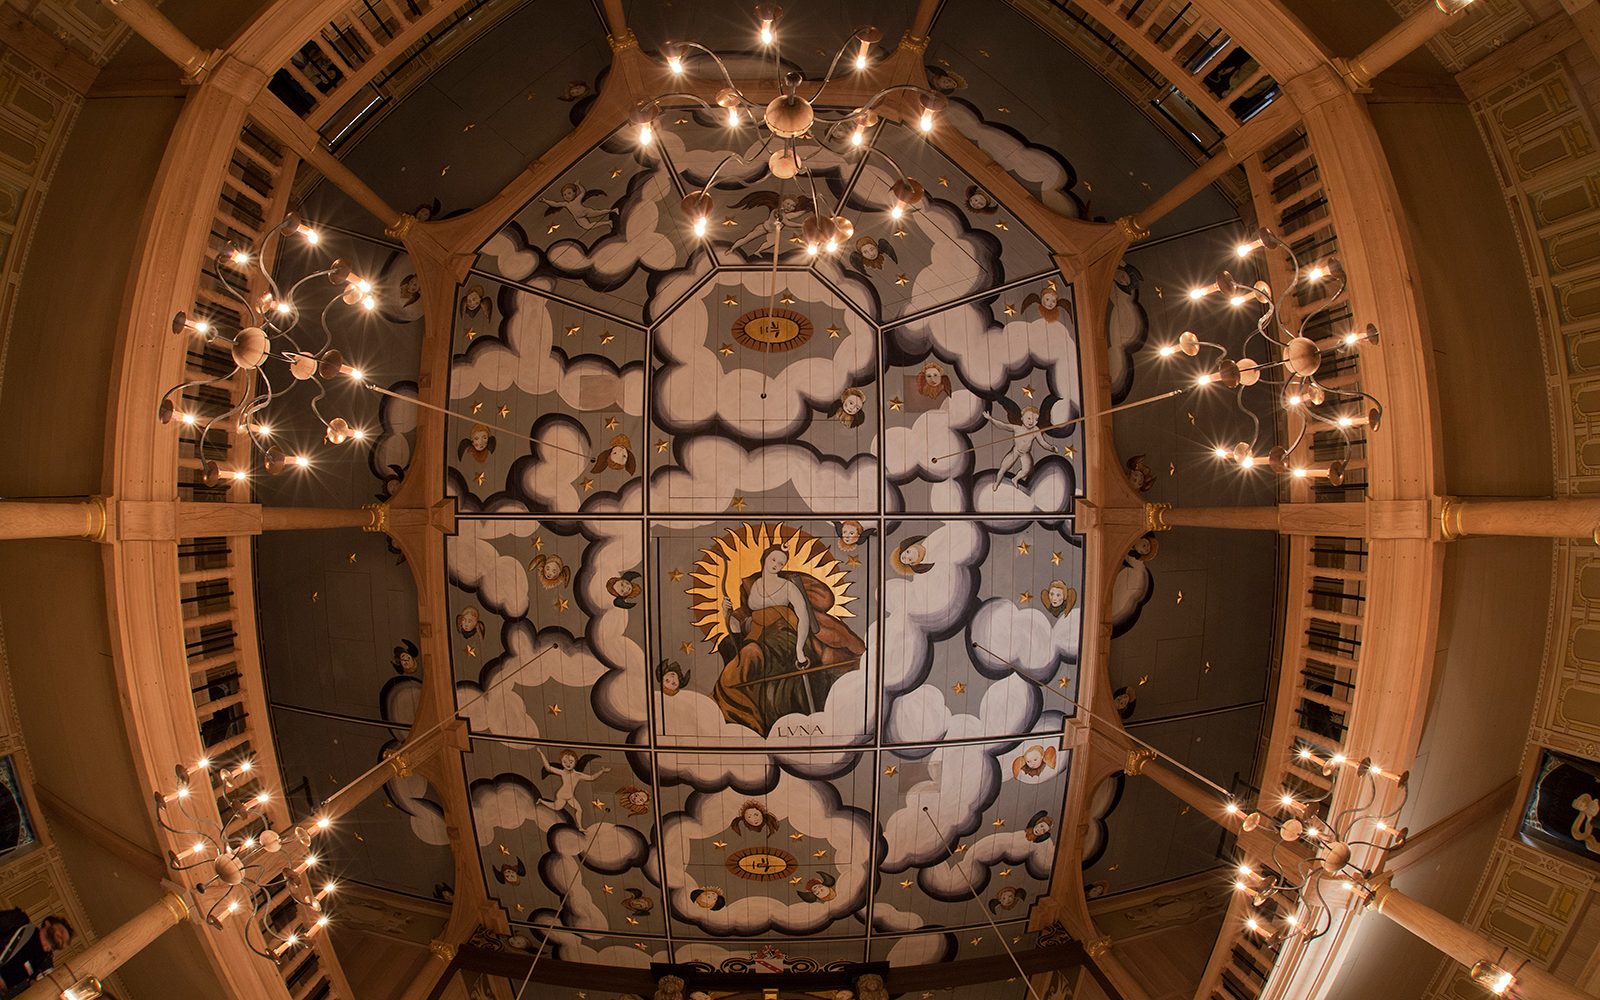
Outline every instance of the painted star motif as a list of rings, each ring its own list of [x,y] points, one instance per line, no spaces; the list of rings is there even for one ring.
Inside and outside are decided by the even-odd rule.
[[[1017,310],[1014,305],[1008,302],[1003,305],[1003,314],[1008,317],[1011,317],[1015,315]]]
[[[981,944],[983,940],[983,936],[979,935],[971,939],[970,943],[973,947]]]
[[[680,648],[683,654],[686,655],[692,654],[694,648],[692,642],[686,641],[681,644]]]
[[[723,305],[730,306],[737,306],[739,303],[737,296],[730,294],[723,299]]]
[[[354,552],[349,552],[346,557],[349,564],[355,564],[357,561],[357,554]]]
[[[840,328],[835,324],[830,324],[830,326],[826,328],[826,331],[829,335],[830,339],[836,339],[840,336],[841,332]]]
[[[1205,661],[1203,667],[1203,673],[1208,674],[1211,672],[1212,666],[1209,661]]]
[[[1063,677],[1058,680],[1058,687],[1065,689],[1069,686],[1069,678]]]
[[[903,225],[896,225],[891,235],[896,238],[903,238],[907,236],[907,231]]]
[[[568,599],[564,598],[557,598],[554,602],[555,610],[559,613],[563,613],[567,611],[570,605]]]
[[[1004,232],[1009,230],[1008,224],[1004,221],[995,222],[995,228],[1000,231]]]
[[[442,167],[440,173],[441,177],[445,176],[449,173],[450,166],[447,164]]]
[[[990,53],[985,49],[978,49],[980,56],[984,58],[990,58]]]
[[[1005,106],[997,106],[997,112],[1003,114],[1010,113],[1009,107]]]
[[[1191,426],[1194,426],[1196,422],[1196,415],[1192,412],[1187,412],[1186,415],[1189,422]]]
[[[520,913],[525,911],[526,908],[524,904],[520,903],[516,903],[514,906],[515,910]]]
[[[1084,180],[1084,187],[1086,192],[1092,192],[1093,188],[1091,182]]]
[[[1052,565],[1060,565],[1062,561],[1062,553],[1059,551],[1053,551],[1050,558]]]
[[[584,492],[592,491],[594,487],[594,480],[590,478],[586,478],[582,481],[581,485]]]
[[[669,571],[669,580],[676,582],[682,579],[684,573],[679,569],[675,568]]]
[[[635,942],[635,947],[642,951],[648,951],[648,946],[643,942]]]
[[[484,485],[486,478],[486,474],[482,472],[478,472],[474,477],[475,484],[479,486]]]
[[[727,847],[727,843],[723,841],[719,840],[713,840],[713,846],[718,849],[723,849]]]
[[[477,651],[475,646],[469,643],[465,645],[466,656],[474,658],[477,656]]]
[[[895,776],[898,771],[897,765],[891,765],[886,767],[883,772],[885,776]]]
[[[475,415],[480,412],[483,404],[479,401],[474,401],[471,405],[471,413]]]
[[[1019,604],[1025,604],[1030,602],[1032,598],[1032,593],[1025,591],[1019,594]]]
[[[900,411],[903,407],[903,401],[898,397],[894,397],[889,400],[890,409],[893,411]]]
[[[559,230],[562,225],[559,223],[555,223],[547,226],[547,235],[553,234]]]
[[[1019,542],[1016,547],[1017,554],[1026,555],[1030,553],[1031,549],[1030,544],[1025,540]]]
[[[1022,391],[1025,397],[1030,399],[1033,398],[1035,391],[1031,385],[1023,387]]]
[[[949,181],[948,177],[944,176],[939,176],[937,179],[939,184],[943,187],[949,187]]]
[[[847,567],[857,567],[861,565],[861,562],[858,556],[852,554],[847,557],[846,563]]]
[[[620,177],[622,173],[622,168],[614,168],[611,172],[610,177],[613,179]]]
[[[724,342],[718,347],[718,353],[725,357],[730,356],[734,353],[734,349],[730,343]]]
[[[552,716],[558,717],[562,711],[560,704],[552,704],[547,707],[547,712]]]
[[[796,298],[790,290],[786,289],[780,296],[778,301],[782,304],[793,304],[797,301]]]
[[[478,331],[470,327],[465,333],[466,339],[470,342],[478,335]]]
[[[998,818],[991,823],[994,828],[999,829],[1004,828],[1005,824],[1004,818]]]
[[[535,551],[541,551],[543,546],[542,536],[538,535],[535,535],[532,540],[532,546]]]
[[[509,406],[505,404],[501,404],[497,410],[497,414],[501,419],[508,417],[510,410]]]
[[[1069,458],[1073,457],[1075,454],[1075,449],[1071,446],[1066,446],[1063,450],[1064,457]]]
[[[721,223],[722,226],[727,227],[737,227],[740,223],[733,217],[729,216],[724,218]]]
[[[958,844],[955,849],[953,853],[958,854],[964,853],[967,849],[967,845],[963,844]]]
[[[615,335],[608,331],[603,331],[600,340],[601,345],[604,346],[609,344],[615,340]]]
[[[732,507],[737,510],[741,510],[745,509],[747,503],[744,497],[740,496],[735,496],[732,501]]]
[[[1138,686],[1143,686],[1147,685],[1150,679],[1149,675],[1147,674],[1141,676],[1138,682]]]
[[[604,802],[603,800],[597,799],[591,799],[591,805],[602,812],[609,812],[609,807]]]
[[[573,324],[575,325],[570,325],[565,328],[566,335],[569,337],[574,336],[580,332],[581,332],[581,324]]]
[[[957,681],[952,686],[953,693],[959,695],[964,693],[967,686],[965,682],[961,682]]]
[[[1046,280],[1046,289],[1052,291],[1056,291],[1058,287],[1055,279],[1051,278]]]
[[[1176,593],[1176,604],[1180,606],[1183,602],[1184,598],[1183,592],[1179,589]]]
[[[667,440],[663,439],[658,439],[655,443],[655,449],[657,453],[664,453],[668,450],[669,444]]]
[[[793,236],[788,240],[791,244],[804,246],[805,242],[803,238],[799,236]]]
[[[637,919],[631,916],[627,916],[625,919],[629,925],[637,926],[640,923]]]
[[[804,835],[799,833],[793,833],[788,836],[793,841],[799,841],[804,839]]]
[[[1000,878],[1009,877],[1014,870],[1010,868],[1006,868],[1001,870],[997,873]]]
[[[602,890],[605,894],[609,895],[614,894],[614,887],[609,884],[602,884]]]
[[[689,123],[689,119],[681,117],[675,120],[675,125],[685,125]]]
[[[472,122],[467,124],[463,129],[463,133],[469,132],[476,127],[476,123]]]
[[[914,885],[914,881],[910,879],[905,879],[900,882],[900,886],[903,888],[909,888]]]
[[[895,279],[895,284],[898,286],[903,286],[908,284],[909,279],[907,275],[902,273],[897,275]]]
[[[604,425],[606,429],[611,430],[617,429],[619,425],[619,420],[614,416],[607,418]]]
[[[818,860],[825,858],[828,852],[825,848],[817,851],[813,852],[813,857]]]
[[[1169,461],[1169,477],[1175,477],[1176,473],[1176,468],[1175,463]]]
[[[503,843],[499,843],[497,846],[502,856],[510,856],[510,849]]]

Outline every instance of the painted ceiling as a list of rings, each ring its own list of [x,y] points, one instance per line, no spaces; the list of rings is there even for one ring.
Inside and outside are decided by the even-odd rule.
[[[878,160],[817,158],[817,188],[828,203],[847,187],[858,232],[848,253],[812,260],[788,238],[811,190],[725,166],[708,241],[691,238],[677,203],[728,152],[753,152],[736,134],[688,112],[662,118],[661,142],[648,151],[620,133],[590,150],[488,239],[455,300],[445,453],[414,456],[414,410],[402,401],[353,392],[325,402],[374,432],[370,445],[257,487],[261,502],[352,506],[391,494],[416,461],[442,462],[462,519],[446,550],[456,701],[473,734],[465,765],[483,881],[513,922],[512,946],[539,940],[534,926],[555,923],[555,957],[620,965],[941,961],[1038,945],[1027,919],[1055,878],[1094,878],[1112,893],[1212,867],[1222,846],[1138,782],[1097,793],[1088,876],[1055,871],[1071,757],[1059,737],[1077,694],[1083,559],[1071,509],[1083,486],[1079,434],[1029,429],[1078,417],[1081,398],[1075,293],[1035,235],[921,137],[886,124],[879,144],[930,196],[898,224],[887,215],[889,173]],[[328,532],[262,536],[260,612],[283,772],[310,807],[401,739],[419,693],[415,589],[403,560],[378,536]],[[1250,770],[1264,681],[1274,550],[1260,541],[1172,548],[1128,554],[1116,583],[1112,681],[1132,694],[1128,724],[1224,783]],[[580,24],[557,46],[536,1],[502,23],[374,127],[348,157],[384,197],[444,215],[486,199],[570,126],[605,71],[604,35]],[[953,92],[952,120],[1035,195],[1070,216],[1136,209],[1150,177],[1181,176],[1182,156],[1143,154],[1135,178],[1091,131],[1116,117],[1120,143],[1148,151],[1154,127],[1126,111],[1053,109],[1060,88],[1106,85],[1001,3],[948,4],[956,30],[930,48],[930,71]],[[341,347],[380,385],[414,394],[423,323],[408,260],[323,186],[306,209],[343,226],[341,253],[379,284],[380,310],[330,320]],[[413,779],[360,809],[337,859],[344,877],[425,898],[450,898],[450,841],[429,787]],[[1213,248],[1187,239],[1123,271],[1110,325],[1112,381],[1119,400],[1159,389],[1147,360],[1151,321],[1184,322],[1159,285],[1181,282]],[[1181,410],[1149,421],[1131,440],[1157,471],[1195,464]],[[1188,474],[1186,502],[1242,502],[1236,485]],[[1044,89],[992,43],[1062,65]],[[743,16],[709,3],[691,15],[707,37]],[[673,9],[635,3],[648,36],[679,18]],[[280,433],[315,441],[315,423],[286,405]],[[1228,214],[1210,195],[1190,206],[1200,224]],[[516,40],[551,54],[529,70]],[[291,255],[281,267],[304,274],[314,262]]]

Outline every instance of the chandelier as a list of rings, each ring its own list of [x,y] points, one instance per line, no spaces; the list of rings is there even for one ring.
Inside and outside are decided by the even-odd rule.
[[[1348,461],[1342,457],[1320,467],[1304,461],[1295,453],[1314,426],[1336,430],[1347,444],[1358,428],[1379,429],[1385,409],[1379,399],[1357,388],[1337,387],[1318,378],[1330,356],[1353,351],[1362,343],[1378,343],[1379,333],[1373,324],[1338,334],[1326,350],[1307,334],[1316,319],[1344,299],[1348,285],[1340,260],[1332,257],[1303,267],[1291,246],[1265,227],[1234,250],[1241,263],[1261,251],[1280,251],[1287,258],[1291,277],[1280,293],[1265,279],[1248,284],[1223,269],[1210,284],[1191,289],[1187,297],[1196,303],[1219,295],[1234,309],[1253,307],[1262,310],[1235,359],[1224,344],[1201,339],[1195,332],[1186,330],[1174,341],[1160,346],[1156,354],[1165,360],[1180,355],[1201,360],[1203,367],[1184,390],[1214,387],[1239,393],[1238,406],[1254,427],[1249,439],[1213,448],[1217,458],[1247,472],[1261,467],[1302,480],[1325,480],[1332,486],[1343,485]],[[1259,385],[1274,387],[1293,435],[1287,446],[1275,445],[1262,453],[1260,419],[1243,403],[1243,390]],[[1323,294],[1323,302],[1300,318],[1293,330],[1285,324],[1285,301],[1291,294]],[[1258,340],[1271,360],[1255,360],[1249,353]]]
[[[749,156],[728,152],[700,185],[682,199],[681,208],[696,239],[706,237],[714,205],[710,192],[726,164],[735,161],[746,165],[765,155],[768,173],[783,183],[803,176],[810,192],[809,208],[774,212],[777,227],[797,226],[808,257],[832,254],[847,246],[855,233],[855,223],[844,214],[849,186],[833,198],[831,210],[821,195],[810,161],[822,149],[843,158],[858,152],[863,159],[879,156],[893,172],[891,218],[897,222],[925,199],[924,185],[907,176],[890,155],[876,148],[883,120],[881,112],[890,96],[905,93],[915,97],[904,109],[924,136],[933,131],[937,115],[947,107],[947,97],[916,84],[897,84],[878,90],[862,104],[848,110],[818,111],[818,105],[829,88],[847,72],[865,73],[872,64],[872,50],[883,38],[877,27],[860,27],[837,51],[822,81],[814,84],[797,71],[784,71],[776,26],[782,9],[774,4],[755,7],[760,48],[781,74],[778,96],[764,104],[750,99],[738,85],[720,55],[695,42],[669,42],[661,49],[667,68],[674,78],[686,78],[690,55],[701,54],[714,64],[723,85],[711,103],[695,93],[674,91],[637,103],[629,116],[640,145],[647,148],[655,142],[661,110],[671,102],[684,101],[714,113],[735,136],[752,127],[762,144]],[[773,260],[776,264],[782,240],[774,240]]]
[[[168,866],[188,880],[210,926],[220,931],[231,922],[242,923],[245,943],[257,954],[277,962],[330,924],[323,902],[337,887],[332,879],[317,887],[311,883],[319,859],[311,850],[314,835],[330,828],[328,818],[317,819],[310,829],[296,824],[284,835],[272,829],[266,811],[272,794],[263,789],[244,794],[256,779],[252,762],[247,757],[230,766],[216,766],[208,759],[176,767],[176,788],[170,793],[155,792],[156,819],[162,827],[190,844],[183,851],[168,851]],[[217,805],[216,818],[195,810],[194,802],[209,792]],[[295,907],[295,919],[283,918],[284,892]],[[298,924],[305,928],[284,933],[282,928]]]

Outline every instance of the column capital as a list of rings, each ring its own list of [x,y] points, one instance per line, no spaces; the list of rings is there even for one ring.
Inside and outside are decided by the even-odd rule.
[[[1169,503],[1147,502],[1144,506],[1145,523],[1147,531],[1160,532],[1171,531],[1172,525],[1166,520],[1166,512],[1171,510],[1173,505]]]
[[[1092,960],[1105,955],[1109,952],[1112,946],[1112,939],[1108,934],[1084,941],[1084,951]]]
[[[376,503],[363,505],[362,509],[370,513],[371,519],[370,523],[362,528],[363,532],[374,533],[388,532],[389,524],[389,506],[387,502]]]
[[[438,958],[446,962],[452,961],[456,953],[456,946],[447,941],[440,939],[433,939],[429,945],[430,952]]]
[[[1123,769],[1125,774],[1129,776],[1138,776],[1142,774],[1147,764],[1156,759],[1158,755],[1155,750],[1147,747],[1134,747],[1128,751],[1126,761]]]

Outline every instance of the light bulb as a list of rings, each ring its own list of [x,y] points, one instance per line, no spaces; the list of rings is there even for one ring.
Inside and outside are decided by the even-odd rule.
[[[833,240],[829,240],[825,245],[826,252],[831,254],[837,251],[838,247],[837,241]]]
[[[1298,921],[1297,916],[1291,913],[1285,915],[1284,918],[1286,925],[1293,927],[1297,925]]]
[[[203,852],[206,845],[202,842],[197,842],[192,846],[191,852],[197,854]]]
[[[306,467],[310,464],[308,456],[302,455],[296,455],[292,460],[295,465],[302,468]]]
[[[1214,455],[1220,459],[1227,459],[1231,457],[1231,453],[1226,449],[1220,446],[1214,449]]]
[[[639,135],[639,140],[641,144],[647,146],[653,142],[654,135],[652,126],[646,124],[640,126]]]
[[[1241,808],[1234,802],[1230,801],[1224,805],[1224,811],[1229,815],[1237,815]]]
[[[1352,426],[1353,420],[1348,416],[1341,416],[1337,422],[1338,426],[1342,428],[1347,428]]]
[[[1296,467],[1292,471],[1292,475],[1298,479],[1303,479],[1307,477],[1308,473],[1308,469]]]
[[[1285,794],[1280,797],[1280,803],[1286,807],[1291,807],[1294,805],[1295,801],[1292,796],[1288,794]]]
[[[707,231],[708,221],[705,216],[698,216],[693,223],[693,232],[696,237],[704,237]]]
[[[292,311],[292,307],[287,301],[281,301],[276,304],[275,311],[281,315],[289,315]]]
[[[240,904],[236,901],[232,901],[227,908],[227,912],[231,914],[238,911]]]
[[[1241,880],[1235,880],[1234,887],[1238,891],[1244,891],[1248,888],[1245,882]]]
[[[866,55],[862,54],[857,56],[855,60],[855,67],[858,71],[862,71],[866,69],[868,65],[868,60]]]
[[[334,893],[337,884],[331,881],[324,885],[323,889],[324,893]]]
[[[1360,339],[1359,335],[1353,331],[1346,334],[1343,339],[1344,344],[1348,346],[1356,344]]]
[[[354,381],[360,382],[364,380],[364,374],[363,370],[356,368],[350,368],[347,374]]]
[[[195,415],[189,412],[185,412],[180,415],[181,423],[192,426],[196,421]]]
[[[808,256],[815,256],[818,252],[819,248],[816,244],[812,243],[807,245],[807,252]]]
[[[305,859],[305,865],[308,869],[316,866],[318,862],[318,857],[313,854],[308,854]]]
[[[285,940],[286,945],[291,946],[297,944],[299,939],[298,934],[294,933],[290,933]]]
[[[1243,258],[1247,257],[1254,251],[1255,245],[1246,243],[1248,244],[1241,244],[1236,247],[1236,257]]]
[[[852,146],[860,146],[864,143],[865,131],[860,125],[851,133],[850,142]]]
[[[918,126],[921,132],[925,134],[930,133],[933,127],[933,115],[931,111],[923,111],[919,119]]]
[[[210,328],[209,322],[205,320],[197,320],[192,325],[193,329],[198,333],[204,334],[209,332]]]
[[[1319,266],[1314,266],[1308,270],[1306,277],[1309,280],[1314,282],[1321,280],[1327,273],[1323,267]]]
[[[731,107],[727,109],[727,123],[729,127],[737,127],[740,123],[739,111],[737,107]]]
[[[1168,358],[1172,356],[1176,353],[1177,349],[1173,344],[1167,344],[1160,347],[1158,351],[1159,356],[1163,358]]]
[[[1375,776],[1381,776],[1383,772],[1382,768],[1375,764],[1370,764],[1370,772]]]
[[[320,236],[316,230],[306,227],[302,234],[308,244],[317,245],[320,241]]]
[[[1296,394],[1288,397],[1287,400],[1287,404],[1292,407],[1302,405],[1303,399],[1300,395]]]
[[[1336,765],[1341,765],[1346,762],[1346,758],[1341,752],[1340,754],[1336,754],[1331,758],[1330,762]]]
[[[1303,747],[1298,751],[1299,758],[1303,760],[1310,758],[1311,752],[1309,748]]]
[[[1203,373],[1196,378],[1195,384],[1198,386],[1205,386],[1211,383],[1214,377],[1211,373]]]
[[[243,840],[242,846],[247,849],[254,847],[255,843],[254,837],[250,837]]]
[[[270,796],[268,792],[263,791],[256,796],[256,801],[261,804],[265,804],[270,800]]]
[[[270,436],[271,430],[269,425],[257,425],[256,432],[259,436],[264,437]]]
[[[189,795],[190,791],[187,785],[178,787],[176,795],[180,799],[186,799]]]
[[[1239,875],[1248,877],[1253,874],[1252,869],[1246,864],[1242,864],[1237,868]]]
[[[322,817],[317,820],[315,825],[318,830],[327,830],[331,825],[331,820],[327,817]]]
[[[211,762],[209,758],[201,758],[196,764],[196,769],[209,769]]]
[[[1250,917],[1245,921],[1246,928],[1252,932],[1258,932],[1260,929],[1260,924],[1254,917]]]
[[[235,470],[231,472],[231,477],[236,481],[245,481],[248,477],[248,473],[244,470]]]
[[[362,299],[362,306],[366,311],[371,312],[375,310],[377,304],[376,299],[372,296],[369,295]]]
[[[371,294],[373,287],[372,283],[365,279],[357,278],[352,282],[363,295]]]
[[[904,217],[904,209],[898,204],[891,208],[890,213],[891,218],[898,221]]]
[[[326,927],[329,923],[329,917],[323,916],[316,921],[316,926],[319,928]]]
[[[248,264],[250,260],[250,254],[242,250],[235,250],[230,254],[230,259],[233,264],[241,266]]]
[[[361,428],[354,428],[351,432],[352,438],[356,440],[363,440],[366,435],[366,431]]]
[[[1204,298],[1208,293],[1204,288],[1194,288],[1188,293],[1191,300],[1198,300]]]
[[[684,71],[684,64],[680,56],[675,55],[668,58],[668,67],[671,72],[676,75],[681,75]]]
[[[1256,463],[1256,458],[1252,455],[1247,455],[1240,460],[1240,465],[1241,469],[1251,469]]]
[[[1229,303],[1231,307],[1239,307],[1247,300],[1246,296],[1240,295],[1230,296]]]
[[[763,25],[760,30],[760,38],[761,44],[769,46],[775,42],[775,32],[769,25]]]

